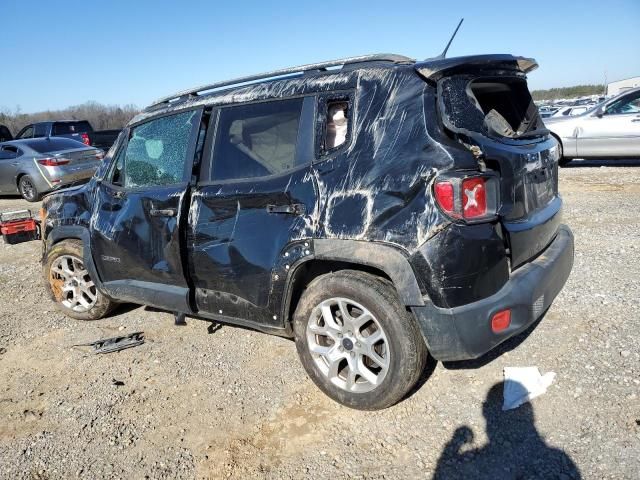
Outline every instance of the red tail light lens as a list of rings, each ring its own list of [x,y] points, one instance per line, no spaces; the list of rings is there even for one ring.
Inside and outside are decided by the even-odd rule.
[[[90,145],[90,139],[87,133],[83,133],[81,134],[82,142],[86,145]]]
[[[44,166],[52,166],[50,167],[65,165],[71,162],[67,159],[59,158],[44,158],[46,159],[42,159],[38,160],[38,163]]]
[[[442,181],[436,183],[434,188],[436,200],[442,209],[449,214],[454,214],[455,204],[454,187],[452,183],[448,181]]]
[[[441,210],[449,217],[472,223],[492,220],[496,218],[499,206],[499,177],[492,173],[485,173],[478,175],[469,176],[463,172],[450,172],[435,180],[433,187],[434,196]]]
[[[487,216],[487,199],[485,183],[485,179],[481,177],[477,178],[467,178],[462,181],[462,203],[463,217],[469,219]]]

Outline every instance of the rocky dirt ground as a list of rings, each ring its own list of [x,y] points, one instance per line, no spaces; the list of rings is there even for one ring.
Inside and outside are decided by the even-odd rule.
[[[215,329],[205,321],[189,320],[186,327],[173,326],[171,314],[126,305],[105,320],[85,323],[66,318],[55,310],[42,288],[38,242],[0,247],[0,478],[8,478],[408,478],[638,478],[640,471],[640,279],[640,162],[577,162],[561,171],[561,189],[566,203],[565,216],[576,237],[575,267],[569,282],[539,325],[481,361],[453,365],[431,364],[419,389],[409,398],[384,412],[360,412],[341,407],[324,396],[304,374],[291,341],[229,326]],[[542,372],[558,373],[549,392],[514,411],[500,412],[504,366],[538,366]],[[114,354],[96,355],[73,344],[143,330],[147,340],[144,345]],[[25,206],[23,201],[0,197],[0,211]]]

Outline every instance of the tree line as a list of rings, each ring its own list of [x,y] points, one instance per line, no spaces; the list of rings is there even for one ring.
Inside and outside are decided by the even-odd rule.
[[[607,88],[603,85],[575,85],[577,86],[553,88],[544,90],[535,90],[531,92],[532,96],[534,100],[546,100],[565,99],[595,95],[603,95]]]
[[[122,129],[140,110],[134,105],[127,105],[123,106],[113,105],[104,105],[94,101],[90,101],[80,105],[73,106],[60,110],[50,110],[34,113],[25,113],[21,112],[19,107],[12,111],[4,110],[0,110],[0,125],[6,125],[12,133],[14,135],[25,126],[32,123],[42,121],[65,120],[88,120],[95,130],[116,129]]]

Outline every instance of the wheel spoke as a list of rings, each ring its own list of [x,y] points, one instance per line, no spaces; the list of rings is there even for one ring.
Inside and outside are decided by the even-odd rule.
[[[362,358],[360,358],[358,364],[359,362],[359,374],[370,383],[374,386],[378,384],[378,377],[375,373],[368,369],[364,363]]]
[[[323,346],[316,343],[316,344],[310,346],[310,351],[317,354],[322,356],[326,356],[330,351],[331,350],[331,346]]]

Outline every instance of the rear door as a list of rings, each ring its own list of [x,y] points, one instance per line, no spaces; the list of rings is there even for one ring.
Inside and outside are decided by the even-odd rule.
[[[189,313],[188,289],[181,251],[181,227],[186,220],[188,187],[202,111],[198,109],[154,118],[131,127],[127,132],[129,137],[122,142],[97,190],[91,225],[91,251],[100,277],[107,292],[119,299]]]
[[[640,156],[640,90],[622,97],[606,106],[604,114],[600,116],[594,114],[584,117],[578,131],[577,140],[577,156],[593,157]]]
[[[289,265],[294,258],[304,254],[312,222],[309,216],[315,205],[316,193],[310,171],[314,148],[313,140],[314,96],[226,107],[212,113],[212,121],[217,123],[214,136],[208,140],[210,154],[203,163],[200,182],[193,196],[189,226],[189,266],[195,289],[195,300],[200,313],[232,319],[238,323],[250,323],[281,327],[280,302]]]

